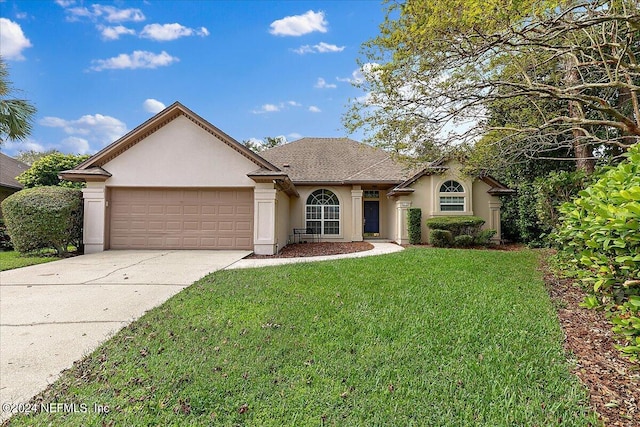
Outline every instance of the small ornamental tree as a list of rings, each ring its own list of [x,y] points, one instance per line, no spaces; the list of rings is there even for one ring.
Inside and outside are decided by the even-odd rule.
[[[55,152],[42,157],[34,161],[30,168],[25,171],[18,176],[17,180],[23,184],[27,188],[42,186],[59,186],[75,188],[82,188],[84,184],[70,181],[60,180],[58,174],[62,171],[72,169],[90,157],[91,156],[85,155],[63,154],[58,152]]]
[[[595,308],[603,308],[612,316],[613,330],[628,341],[628,345],[619,349],[634,360],[640,360],[640,144],[635,144],[626,155],[627,159],[616,167],[608,170],[594,183],[579,193],[579,197],[572,202],[566,203],[560,208],[562,218],[556,238],[564,260],[564,268],[573,273],[591,289],[592,295],[586,299],[584,306]]]
[[[2,208],[7,231],[16,250],[22,253],[41,249],[54,248],[59,256],[65,255],[68,245],[79,246],[82,239],[83,206],[82,201],[82,192],[78,189],[49,186],[26,189],[11,195],[2,202]]]
[[[421,244],[421,208],[409,208],[407,213],[408,217],[408,228],[409,240],[410,244]]]

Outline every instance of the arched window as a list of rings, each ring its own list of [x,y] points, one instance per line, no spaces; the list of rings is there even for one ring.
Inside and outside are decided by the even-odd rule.
[[[465,210],[465,192],[463,187],[458,181],[448,180],[443,183],[440,188],[439,191],[440,211],[447,212],[461,212]]]
[[[329,190],[321,189],[313,192],[308,198],[306,204],[306,228],[311,228],[317,233],[323,235],[340,235],[340,208],[339,201],[336,195]]]

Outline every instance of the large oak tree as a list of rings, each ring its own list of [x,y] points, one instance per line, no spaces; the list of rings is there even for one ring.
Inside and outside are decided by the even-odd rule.
[[[575,159],[578,168],[590,171],[599,152],[608,146],[623,151],[638,141],[640,134],[640,112],[638,98],[640,90],[640,12],[638,0],[589,1],[477,0],[408,0],[404,2],[391,2],[379,36],[364,44],[362,62],[363,78],[354,83],[367,94],[353,102],[343,121],[349,131],[364,130],[370,142],[400,153],[431,153],[482,140],[485,153],[509,162],[524,158],[558,158],[562,151]],[[509,109],[509,120],[495,114],[500,108]]]

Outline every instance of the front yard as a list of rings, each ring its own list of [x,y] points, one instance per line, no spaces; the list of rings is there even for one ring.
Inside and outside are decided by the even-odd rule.
[[[570,372],[562,347],[563,336],[537,266],[537,255],[531,251],[489,251],[410,248],[400,253],[375,257],[237,271],[221,271],[203,279],[135,322],[66,373],[40,397],[40,401],[84,404],[89,410],[14,417],[9,425],[297,425],[475,425],[498,426],[524,425],[575,426],[598,424],[587,408],[587,392]],[[108,414],[94,412],[94,405],[110,408]]]
[[[22,255],[15,251],[0,251],[0,271],[4,271],[48,262],[54,261],[60,259],[54,256],[28,255]]]

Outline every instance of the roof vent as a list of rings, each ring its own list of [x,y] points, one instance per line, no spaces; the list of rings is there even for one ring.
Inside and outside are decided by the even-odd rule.
[[[289,163],[285,163],[284,165],[283,163],[283,167],[290,167],[290,164]]]

